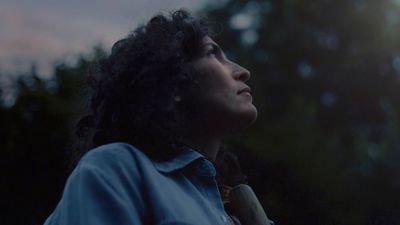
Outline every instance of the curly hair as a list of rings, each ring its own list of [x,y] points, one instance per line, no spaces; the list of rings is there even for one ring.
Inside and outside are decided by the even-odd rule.
[[[186,124],[193,115],[192,109],[191,89],[197,82],[194,73],[185,68],[186,63],[199,54],[201,39],[209,33],[208,27],[204,20],[193,18],[187,11],[179,10],[171,14],[169,18],[162,15],[154,16],[148,23],[137,28],[125,38],[118,41],[113,45],[111,54],[99,62],[99,69],[89,77],[91,90],[88,113],[78,121],[76,128],[77,142],[76,146],[79,155],[92,148],[109,142],[120,141],[127,142],[139,147],[152,158],[166,158],[171,157],[186,147],[182,140]]]

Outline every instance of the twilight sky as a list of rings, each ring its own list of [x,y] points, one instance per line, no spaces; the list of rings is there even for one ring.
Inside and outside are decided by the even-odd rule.
[[[24,71],[30,63],[35,62],[39,64],[39,71],[46,73],[49,64],[58,60],[79,53],[88,52],[92,46],[98,43],[102,43],[108,48],[117,40],[123,37],[138,24],[143,23],[157,12],[168,12],[173,9],[184,8],[195,11],[204,6],[210,0],[56,0],[0,0],[0,70]]]

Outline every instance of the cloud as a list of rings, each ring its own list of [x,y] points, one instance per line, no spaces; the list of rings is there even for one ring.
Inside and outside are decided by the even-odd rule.
[[[66,56],[87,51],[94,45],[102,42],[106,47],[110,47],[113,43],[124,36],[138,24],[143,23],[154,14],[160,12],[167,12],[173,9],[186,8],[195,11],[205,4],[207,0],[188,1],[182,0],[134,0],[88,0],[84,1],[78,0],[39,0],[35,1],[23,0],[2,0],[2,6],[0,10],[0,50],[0,68],[12,70],[21,66],[21,62],[26,63],[36,62],[45,67],[54,61]]]

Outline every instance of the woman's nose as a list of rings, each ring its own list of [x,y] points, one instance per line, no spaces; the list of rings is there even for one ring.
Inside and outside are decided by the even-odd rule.
[[[235,64],[234,77],[236,80],[240,80],[244,82],[245,82],[249,79],[251,75],[250,76],[250,71],[243,67],[239,65]]]

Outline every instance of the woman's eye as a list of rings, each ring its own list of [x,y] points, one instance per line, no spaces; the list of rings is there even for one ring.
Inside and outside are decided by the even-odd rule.
[[[216,53],[215,49],[211,49],[213,50],[209,50],[207,53],[207,56],[212,57],[216,57],[217,53]]]

